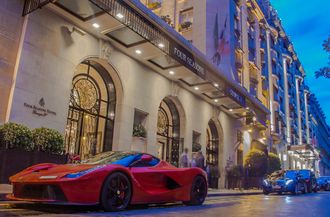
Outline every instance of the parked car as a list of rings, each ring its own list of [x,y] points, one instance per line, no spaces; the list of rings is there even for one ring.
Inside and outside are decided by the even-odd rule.
[[[7,196],[9,199],[16,200],[46,203],[93,205],[99,204],[106,211],[118,211],[123,210],[130,204],[151,204],[181,201],[187,205],[199,205],[203,203],[207,194],[207,175],[201,168],[178,168],[149,154],[134,152],[128,152],[112,151],[98,154],[79,164],[68,164],[64,165],[50,164],[41,164],[30,167],[11,177],[10,180],[13,185],[14,193]]]
[[[318,190],[322,190],[329,191],[330,189],[330,176],[322,176],[318,178],[317,177]]]
[[[299,170],[299,172],[302,177],[305,181],[306,185],[307,185],[308,193],[311,193],[313,191],[316,193],[318,189],[317,181],[316,178],[315,173],[308,169],[301,169],[303,170]]]
[[[302,179],[301,174],[300,176],[299,171],[293,170],[281,170],[273,173],[265,179],[263,181],[263,192],[266,196],[270,193],[276,193],[281,194],[285,192],[289,192],[293,194],[297,194],[299,192],[306,193],[307,189],[307,186],[304,179]]]

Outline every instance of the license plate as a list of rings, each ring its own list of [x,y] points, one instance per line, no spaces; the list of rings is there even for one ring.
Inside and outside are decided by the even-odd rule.
[[[274,188],[273,189],[277,190],[281,189],[281,186],[277,185],[276,185],[272,187]]]

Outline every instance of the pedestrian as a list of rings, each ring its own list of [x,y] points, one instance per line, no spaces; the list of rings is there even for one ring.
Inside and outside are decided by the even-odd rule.
[[[212,182],[211,181],[211,177],[212,165],[208,164],[207,163],[206,170],[208,182],[208,185],[211,186]]]
[[[192,153],[192,157],[190,165],[190,167],[197,167],[196,158],[196,153]]]
[[[196,166],[204,170],[205,168],[205,156],[204,158],[203,154],[201,150],[199,151],[198,152],[196,159]]]
[[[211,181],[212,179],[211,183],[214,189],[215,188],[217,189],[218,187],[218,183],[219,179],[221,176],[220,171],[218,165],[214,165],[213,167],[212,165],[211,176]]]
[[[180,162],[179,164],[180,168],[185,168],[189,167],[189,158],[188,154],[189,150],[188,148],[185,148],[183,153],[181,154],[179,162]]]

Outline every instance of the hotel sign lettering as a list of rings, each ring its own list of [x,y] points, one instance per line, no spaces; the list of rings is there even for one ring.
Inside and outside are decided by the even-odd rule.
[[[170,51],[169,49],[170,56],[183,65],[192,71],[196,74],[203,78],[205,78],[206,69],[205,68],[203,64],[196,60],[196,59],[192,53],[180,45],[174,42],[171,42],[170,45]]]
[[[43,117],[43,116],[52,115],[56,116],[56,112],[53,111],[47,108],[45,108],[45,101],[42,97],[39,101],[38,105],[34,105],[24,102],[24,107],[28,108],[32,110],[32,114],[33,114]]]
[[[234,89],[230,87],[227,87],[226,90],[226,95],[233,99],[236,102],[242,106],[245,107],[246,105],[245,97],[237,91]]]

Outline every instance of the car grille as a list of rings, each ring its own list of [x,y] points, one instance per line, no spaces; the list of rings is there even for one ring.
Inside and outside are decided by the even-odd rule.
[[[14,195],[14,197],[20,198],[44,200],[66,201],[66,198],[63,192],[59,186],[53,185],[25,185],[18,187],[14,185],[13,191]]]

